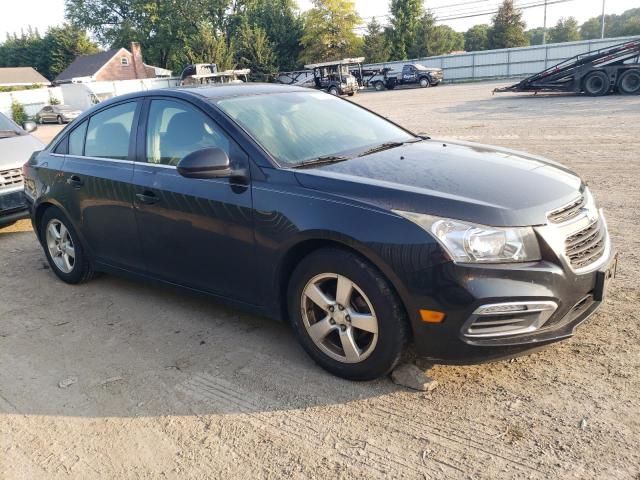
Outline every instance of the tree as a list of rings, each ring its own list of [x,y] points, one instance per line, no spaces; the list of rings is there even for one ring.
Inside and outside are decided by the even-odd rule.
[[[294,0],[253,0],[248,3],[245,14],[247,23],[252,26],[257,26],[264,30],[276,56],[276,63],[281,70],[295,70],[298,66],[298,58],[301,52],[300,40],[304,30],[304,21]]]
[[[432,13],[427,11],[422,16],[416,30],[415,40],[409,51],[410,56],[414,58],[420,57],[440,55],[449,53],[453,51],[464,49],[464,34],[454,31],[451,27],[444,25],[435,25],[435,18]]]
[[[350,0],[313,0],[314,7],[307,12],[305,19],[305,26],[301,41],[303,48],[300,58],[301,63],[308,63],[334,60],[352,55],[358,52],[362,45],[362,40],[354,32],[354,28],[360,23],[360,19],[356,12],[354,2]]]
[[[176,59],[182,65],[200,63],[215,63],[222,70],[232,69],[235,65],[235,44],[232,42],[228,44],[225,38],[217,34],[213,24],[208,22],[203,21],[198,24],[193,35],[189,37],[185,40],[185,47],[182,53]]]
[[[240,29],[238,54],[239,66],[251,69],[252,73],[264,76],[274,73],[277,69],[275,63],[276,59],[270,42],[265,31],[261,27],[244,24]]]
[[[605,15],[605,38],[622,36],[640,35],[640,8],[636,8],[625,11],[620,15]],[[581,39],[595,39],[600,38],[602,25],[601,22],[601,17],[592,17],[581,25],[580,29]]]
[[[489,48],[492,49],[519,47],[528,45],[528,39],[524,31],[526,25],[522,18],[522,11],[515,8],[512,0],[504,0],[496,15],[493,17],[492,24],[488,37],[489,41]]]
[[[578,29],[578,21],[573,17],[560,18],[554,27],[549,30],[549,43],[560,43],[580,40],[580,33]]]
[[[542,45],[543,43],[544,31],[544,27],[536,27],[525,32],[529,41],[529,45]]]
[[[464,35],[464,49],[469,52],[487,50],[488,48],[488,41],[489,25],[483,24],[472,26]]]
[[[390,8],[391,18],[391,27],[386,31],[389,38],[390,52],[391,58],[399,60],[406,59],[409,52],[416,43],[416,36],[419,25],[424,18],[423,0],[391,0]]]
[[[53,79],[69,65],[70,65],[77,56],[97,53],[99,50],[96,44],[87,37],[86,32],[68,24],[58,27],[52,27],[48,30],[44,40],[44,48],[47,53],[47,64],[45,69],[41,73],[48,78]]]
[[[381,26],[374,16],[371,21],[367,26],[367,33],[364,38],[363,53],[366,63],[381,63],[389,60],[389,52],[384,32]]]

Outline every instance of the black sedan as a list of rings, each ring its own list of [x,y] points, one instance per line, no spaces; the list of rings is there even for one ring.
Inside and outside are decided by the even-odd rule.
[[[304,348],[315,361],[334,374],[353,379],[370,379],[386,374],[397,364],[405,347],[412,342],[420,354],[441,362],[474,362],[510,356],[571,336],[577,326],[600,306],[615,268],[615,258],[603,216],[582,180],[563,166],[536,156],[471,143],[445,142],[418,136],[350,102],[322,93],[296,87],[257,84],[147,91],[111,99],[84,113],[25,165],[25,188],[35,230],[54,273],[67,283],[83,282],[98,270],[150,279],[208,294],[254,312],[290,322]]]

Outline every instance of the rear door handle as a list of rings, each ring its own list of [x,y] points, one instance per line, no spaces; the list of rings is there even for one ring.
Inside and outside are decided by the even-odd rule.
[[[82,186],[84,182],[83,181],[79,176],[75,175],[71,175],[71,176],[67,178],[67,183],[73,187],[78,188]]]
[[[145,204],[154,204],[160,201],[160,198],[154,193],[150,191],[143,191],[145,192],[136,194],[136,197],[139,202]]]

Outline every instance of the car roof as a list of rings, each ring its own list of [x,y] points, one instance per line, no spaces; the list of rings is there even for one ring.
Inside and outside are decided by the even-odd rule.
[[[301,92],[308,92],[312,91],[308,88],[280,84],[258,83],[243,83],[241,84],[207,85],[187,86],[175,87],[135,92],[128,94],[111,98],[100,103],[99,106],[104,106],[124,100],[129,99],[142,98],[155,95],[183,97],[188,96],[197,97],[203,99],[217,100],[227,98],[278,93]]]

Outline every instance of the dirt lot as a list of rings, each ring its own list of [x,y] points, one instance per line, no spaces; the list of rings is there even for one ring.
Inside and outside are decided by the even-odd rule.
[[[396,386],[386,379],[370,383],[351,383],[326,375],[307,358],[286,326],[227,309],[188,294],[106,276],[76,288],[60,283],[44,265],[44,257],[26,221],[0,234],[0,479],[62,478],[522,478],[640,478],[640,337],[637,326],[640,320],[640,156],[640,97],[589,98],[568,96],[491,95],[492,83],[361,94],[357,101],[417,131],[528,150],[563,162],[585,176],[607,214],[612,236],[621,255],[618,276],[606,304],[571,340],[515,361],[468,367],[435,366],[430,373],[440,384],[432,393],[415,393]],[[40,134],[52,133],[52,126],[38,130]]]

